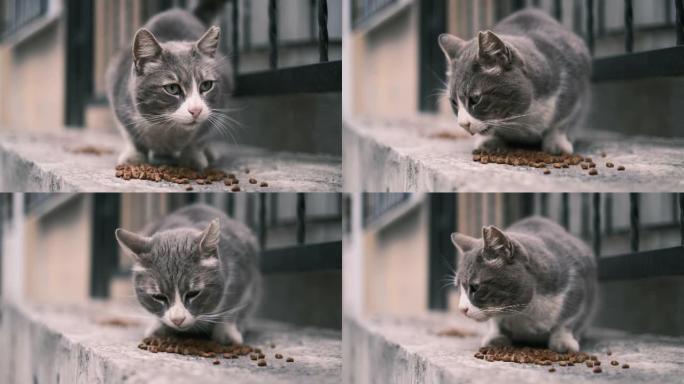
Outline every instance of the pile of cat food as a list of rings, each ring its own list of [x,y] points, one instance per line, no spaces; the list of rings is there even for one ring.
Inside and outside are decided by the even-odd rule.
[[[503,346],[501,347],[484,347],[474,354],[475,358],[493,362],[497,361],[504,362],[509,362],[521,364],[531,364],[543,366],[549,366],[549,372],[556,372],[555,364],[561,367],[586,366],[591,369],[595,373],[602,373],[602,364],[598,356],[580,352],[559,353],[549,349],[545,349],[526,347]],[[616,360],[611,360],[610,365],[614,367],[619,367],[621,363]],[[630,368],[629,364],[621,364],[621,369],[626,369]],[[612,354],[609,350],[606,355],[611,356]]]
[[[203,172],[199,172],[190,168],[165,165],[156,166],[145,164],[138,165],[121,165],[117,166],[115,176],[127,180],[136,179],[156,182],[160,182],[164,181],[185,186],[186,191],[194,191],[193,182],[197,185],[210,185],[215,182],[221,182],[233,192],[241,192],[240,181],[235,173],[227,173],[220,170],[210,169]],[[268,187],[268,183],[264,181],[259,182],[256,178],[252,177],[247,181],[253,185],[257,185],[262,188]],[[250,174],[249,169],[245,169],[243,173]]]
[[[263,367],[268,366],[267,357],[261,348],[255,348],[248,345],[223,345],[212,340],[187,338],[165,337],[145,337],[137,348],[154,353],[171,353],[213,359],[212,364],[217,365],[221,364],[221,357],[226,360],[244,357],[256,362],[256,366]],[[274,353],[273,358],[280,360],[284,359],[288,363],[294,362],[294,358],[290,357],[285,358],[281,353]],[[275,344],[271,344],[271,349],[275,348]]]
[[[581,168],[583,171],[587,171],[589,175],[594,176],[599,175],[598,164],[590,157],[585,157],[577,154],[571,155],[552,155],[541,151],[523,150],[518,150],[491,152],[477,150],[473,152],[473,161],[483,164],[502,164],[520,167],[527,167],[543,169],[543,173],[546,175],[552,174],[552,169],[565,169],[573,167]],[[621,165],[617,166],[614,163],[607,161],[604,166],[609,169],[615,168],[619,171],[625,171],[626,167]],[[607,155],[604,153],[600,155],[605,158]]]

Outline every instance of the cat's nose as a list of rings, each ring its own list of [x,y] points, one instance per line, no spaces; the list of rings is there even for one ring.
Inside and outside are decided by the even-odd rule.
[[[463,312],[463,314],[467,315],[468,311],[468,307],[462,307],[458,308]]]
[[[459,124],[460,126],[468,131],[470,131],[470,127],[471,125],[470,121],[466,121],[464,122],[459,122]]]
[[[202,107],[200,106],[196,106],[194,107],[190,107],[189,106],[188,111],[192,116],[193,118],[197,118],[201,113],[202,111]]]
[[[175,318],[172,318],[171,320],[176,326],[180,326],[182,324],[185,319],[185,317],[179,317]]]

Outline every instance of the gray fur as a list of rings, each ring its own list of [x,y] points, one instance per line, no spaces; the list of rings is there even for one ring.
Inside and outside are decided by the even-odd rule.
[[[215,328],[228,323],[234,323],[240,332],[244,331],[246,320],[258,303],[260,291],[259,252],[256,240],[252,232],[241,223],[231,219],[222,212],[212,207],[199,204],[183,208],[151,224],[139,235],[118,228],[116,235],[120,245],[135,261],[133,280],[138,300],[147,311],[161,318],[174,302],[178,291],[187,309],[197,321],[188,329],[182,332],[216,335]],[[158,334],[178,332],[160,321],[159,328],[153,332]],[[219,261],[217,265],[210,266],[202,265],[202,260],[218,256]],[[199,294],[192,300],[183,299],[187,293],[199,290]],[[166,296],[166,303],[158,301],[152,296],[157,293]],[[224,337],[221,342],[228,342]]]
[[[119,163],[142,163],[150,160],[170,158],[175,162],[201,170],[207,167],[211,156],[205,149],[212,129],[225,135],[231,119],[225,112],[227,102],[233,91],[232,70],[230,62],[218,52],[220,29],[216,27],[209,28],[191,13],[178,9],[173,9],[153,16],[137,34],[131,46],[112,59],[107,74],[107,94],[121,131],[128,143],[119,159]],[[203,81],[214,81],[212,89],[201,94],[201,98],[207,106],[209,113],[194,123],[185,123],[171,115],[179,109],[193,90],[193,77],[195,81],[195,92]],[[183,91],[179,96],[166,93],[164,86],[172,83],[179,84]]]
[[[452,240],[457,249],[459,261],[455,284],[466,294],[469,301],[482,315],[475,318],[481,321],[490,320],[492,331],[483,341],[483,345],[507,344],[513,341],[547,343],[551,348],[561,352],[577,349],[580,338],[589,324],[595,307],[597,291],[597,270],[594,255],[587,245],[554,222],[544,218],[534,217],[516,222],[504,232],[494,227],[483,227],[483,239],[477,239],[459,234],[452,234]],[[576,342],[564,336],[568,332]]]
[[[538,146],[551,153],[571,153],[573,149],[568,137],[581,122],[589,102],[589,87],[591,71],[591,57],[583,40],[548,15],[539,10],[522,10],[504,19],[490,31],[483,32],[468,42],[446,34],[439,37],[439,43],[448,60],[448,93],[455,115],[459,113],[458,100],[471,116],[483,123],[481,128],[471,134],[482,133],[485,137],[479,144],[480,149],[494,150],[512,146]]]

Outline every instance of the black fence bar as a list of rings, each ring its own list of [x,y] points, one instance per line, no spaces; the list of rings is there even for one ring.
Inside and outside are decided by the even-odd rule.
[[[684,193],[680,193],[678,196],[679,200],[679,219],[681,238],[681,243],[684,247]]]
[[[676,46],[672,47],[644,52],[633,53],[600,59],[595,59],[593,63],[593,73],[592,77],[594,82],[630,80],[644,78],[656,77],[677,76],[684,75],[684,46]]]
[[[269,20],[269,35],[270,57],[270,66],[272,69],[276,69],[278,65],[278,17],[277,0],[269,0],[269,10],[268,14]]]
[[[562,224],[564,228],[569,229],[569,195],[568,193],[564,193],[562,194],[561,207],[561,218]]]
[[[634,49],[634,38],[633,7],[632,0],[625,0],[625,12],[624,16],[625,32],[625,51],[631,53]]]
[[[119,259],[119,255],[114,232],[119,225],[120,205],[120,198],[119,194],[99,194],[92,194],[93,204],[92,212],[91,245],[90,290],[90,296],[96,298],[106,298],[110,296],[110,286],[111,278],[118,269]]]
[[[342,270],[342,243],[339,241],[334,242],[320,243],[266,250],[262,252],[261,265],[262,272],[266,274],[271,273],[280,273],[303,272],[331,270]]]
[[[601,254],[601,238],[602,234],[601,227],[601,193],[594,193],[593,196],[593,245],[594,251],[596,258],[599,258]]]
[[[586,0],[587,14],[586,23],[587,21],[586,30],[587,28],[586,35],[586,41],[589,49],[592,55],[594,54],[595,43],[594,20],[594,0]]]
[[[266,193],[259,193],[259,230],[258,234],[259,238],[259,242],[262,249],[264,248],[267,240],[267,234],[266,211]]]
[[[636,253],[639,249],[639,193],[630,193],[630,222],[631,244],[631,250]]]
[[[450,237],[457,227],[456,216],[457,197],[446,194],[431,194],[429,201],[429,252],[428,305],[431,310],[446,310],[448,306],[448,290],[444,289],[445,279],[449,278],[450,272],[454,269],[456,254],[454,246],[451,242]]]
[[[544,193],[540,193],[540,214],[545,217],[549,217],[548,208],[548,194]]]
[[[606,29],[606,0],[598,0],[598,4],[597,8],[598,14],[598,36],[602,36],[605,35]]]
[[[238,76],[235,95],[240,96],[276,95],[281,94],[304,93],[341,92],[342,88],[342,61],[333,61],[331,62],[323,63],[251,73]]]
[[[605,210],[604,218],[605,226],[604,232],[609,235],[613,233],[613,195],[609,193],[605,195],[605,200],[604,204]]]
[[[554,16],[557,20],[562,22],[563,16],[562,1],[560,0],[556,0],[554,1],[553,12]]]
[[[676,13],[677,45],[684,45],[684,0],[675,0]]]
[[[576,34],[581,35],[582,33],[583,22],[582,21],[582,7],[581,0],[574,0],[573,5],[573,16],[572,20],[573,24],[573,28]]]
[[[627,280],[641,278],[650,278],[668,276],[679,276],[684,275],[684,264],[681,257],[684,253],[684,246],[679,247],[640,252],[617,256],[604,257],[599,260],[599,278],[601,281],[616,280]]]
[[[297,243],[302,245],[305,241],[306,222],[306,209],[305,194],[301,193],[297,193],[297,213],[296,211],[297,218]]]
[[[232,15],[232,48],[233,46],[232,55],[232,63],[234,72],[236,75],[239,71],[240,48],[239,45],[239,6],[240,0],[233,0]]]
[[[319,37],[319,50],[320,62],[328,62],[329,60],[328,54],[329,48],[328,21],[328,9],[327,0],[318,0],[318,15]]]
[[[591,206],[590,199],[591,196],[587,194],[581,194],[581,236],[586,240],[588,240],[591,234],[590,225]]]

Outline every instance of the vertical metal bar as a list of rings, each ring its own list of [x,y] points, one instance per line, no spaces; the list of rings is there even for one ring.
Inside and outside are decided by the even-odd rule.
[[[321,62],[329,62],[328,53],[329,47],[328,24],[328,9],[327,0],[318,0],[318,15],[319,37],[319,54]]]
[[[261,249],[264,249],[267,239],[267,228],[266,217],[266,193],[259,193],[259,218],[258,222],[259,228],[258,237],[259,235],[259,241]]]
[[[456,264],[455,261],[456,253],[455,249],[450,240],[450,235],[456,230],[456,213],[457,201],[455,195],[445,194],[431,194],[429,200],[429,277],[427,282],[428,286],[428,305],[431,310],[446,310],[448,307],[448,292],[444,286],[444,279],[448,277]]]
[[[609,193],[605,197],[605,202],[604,204],[605,212],[604,216],[605,220],[605,227],[604,232],[609,235],[613,233],[613,202],[614,204],[613,194]]]
[[[545,217],[549,217],[548,208],[548,194],[544,193],[543,192],[540,196],[540,205],[541,215]]]
[[[553,10],[554,16],[558,21],[562,23],[563,19],[563,13],[562,4],[561,0],[555,0],[554,3]]]
[[[240,55],[239,38],[239,4],[240,0],[233,0],[232,15],[232,46],[233,50],[232,55],[232,62],[234,74],[238,74],[239,72]]]
[[[677,41],[677,45],[684,45],[684,0],[675,0],[676,14]]]
[[[243,49],[248,52],[251,48],[251,41],[252,13],[252,6],[251,0],[246,0],[243,5],[242,9],[243,15],[242,29],[243,45]]]
[[[681,243],[684,247],[684,193],[679,193],[679,219],[680,229],[681,239]]]
[[[278,17],[277,0],[269,0],[269,7],[268,11],[269,23],[269,34],[270,56],[270,65],[271,69],[276,69],[278,66]]]
[[[587,44],[592,55],[594,54],[595,37],[594,34],[594,0],[586,0],[587,12],[587,16],[586,21],[587,23],[586,27],[587,31],[586,32],[586,36]]]
[[[606,0],[598,0],[598,4],[597,8],[598,14],[598,36],[604,36],[606,32]]]
[[[562,224],[567,230],[571,229],[569,227],[569,195],[568,193],[564,193],[562,194],[561,215]]]
[[[581,230],[580,232],[583,239],[589,239],[590,235],[590,209],[589,194],[582,194],[581,197]]]
[[[297,244],[304,244],[305,240],[306,225],[305,220],[306,222],[306,212],[305,193],[298,193],[297,196]]]
[[[601,193],[594,193],[593,196],[593,246],[596,259],[599,258],[601,253],[601,238],[602,234],[601,227]]]
[[[630,217],[631,239],[631,248],[632,252],[638,252],[639,248],[639,193],[630,193]]]
[[[581,0],[574,0],[573,7],[573,28],[575,32],[579,35],[582,35],[583,24],[582,19],[582,7]]]
[[[227,196],[226,203],[226,209],[227,213],[230,217],[234,217],[235,205],[235,199],[234,195],[230,194]]]
[[[634,49],[634,36],[633,13],[633,7],[632,0],[625,0],[625,12],[624,16],[625,32],[625,51],[631,53]]]

